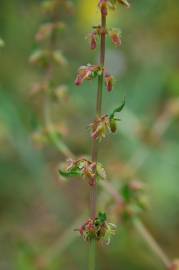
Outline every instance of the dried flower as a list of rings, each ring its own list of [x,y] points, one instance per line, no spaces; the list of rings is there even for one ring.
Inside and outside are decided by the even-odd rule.
[[[96,49],[97,45],[97,32],[96,31],[92,31],[94,32],[90,33],[90,46],[92,50]]]
[[[91,218],[86,221],[77,231],[79,231],[81,236],[82,236],[85,241],[97,240],[98,241],[102,239],[108,244],[110,243],[110,239],[112,235],[114,235],[116,230],[116,226],[115,225],[111,223],[107,223],[107,217],[105,213],[101,212],[99,212],[98,216],[95,218]]]
[[[90,80],[96,77],[101,71],[101,70],[100,66],[96,65],[90,65],[90,64],[86,66],[81,66],[78,71],[77,76],[75,80],[75,84],[78,86],[83,85],[81,84],[85,81],[83,80]]]
[[[112,91],[113,85],[113,78],[110,74],[106,73],[105,75],[105,79],[104,77],[105,81],[106,87],[109,92]]]
[[[94,179],[98,180],[100,179],[104,179],[106,178],[106,174],[104,168],[101,163],[96,163],[88,160],[84,158],[83,158],[76,160],[76,161],[72,159],[68,159],[66,165],[64,169],[60,169],[59,172],[60,175],[63,179],[68,177],[81,176],[88,179],[89,180],[89,184],[92,185],[94,184]]]
[[[110,132],[110,123],[108,115],[104,115],[101,117],[97,117],[96,120],[92,123],[90,125],[92,132],[91,137],[92,135],[92,138],[96,140],[99,139],[100,142],[103,138],[105,138],[107,133]]]
[[[90,124],[91,131],[91,135],[94,140],[98,140],[100,141],[104,138],[105,138],[107,134],[111,132],[114,133],[116,132],[117,128],[117,122],[120,121],[120,118],[116,118],[115,114],[121,112],[125,105],[125,99],[122,104],[114,110],[113,111],[112,113],[108,115],[104,115],[100,117],[97,117],[94,122]]]
[[[114,30],[110,30],[109,33],[112,43],[117,47],[120,47],[121,43],[122,43],[121,40],[120,32],[118,30],[112,29]]]

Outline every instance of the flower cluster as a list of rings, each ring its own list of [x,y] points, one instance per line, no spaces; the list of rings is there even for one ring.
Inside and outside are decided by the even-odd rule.
[[[107,223],[107,217],[105,213],[99,212],[98,216],[95,218],[91,218],[86,221],[78,230],[85,241],[97,240],[98,241],[102,239],[108,244],[110,243],[110,239],[112,235],[114,235],[116,230],[116,226],[115,225],[111,223]]]
[[[75,83],[77,86],[81,86],[85,80],[91,80],[97,77],[98,76],[102,76],[100,75],[104,72],[104,68],[103,68],[98,65],[93,65],[89,64],[86,66],[81,66],[78,71],[77,74],[75,81]],[[109,73],[105,72],[104,74],[105,84],[108,91],[108,92],[112,91],[114,79]]]
[[[35,36],[36,48],[33,50],[29,59],[30,63],[39,68],[41,76],[37,82],[33,82],[30,93],[31,97],[38,94],[39,98],[43,98],[42,102],[43,104],[44,118],[43,125],[38,123],[32,135],[32,139],[37,147],[41,147],[53,144],[62,152],[67,154],[69,152],[62,141],[62,137],[66,135],[67,129],[64,123],[55,124],[51,118],[52,112],[55,108],[55,102],[60,101],[62,102],[67,101],[68,95],[67,87],[63,84],[59,83],[59,79],[55,78],[59,67],[62,69],[67,67],[67,60],[58,46],[58,40],[61,32],[64,31],[66,25],[61,19],[67,17],[72,10],[72,4],[67,0],[42,0],[40,6],[39,12],[41,15],[41,23],[38,28]]]
[[[78,71],[75,81],[75,84],[78,86],[82,85],[85,79],[86,80],[90,80],[96,77],[97,76],[102,74],[103,70],[99,65],[93,65],[89,64],[86,66],[81,66]]]
[[[108,34],[108,33],[107,29],[106,29],[101,26],[93,26],[93,30],[94,29],[91,33],[88,34],[88,38],[90,42],[90,45],[91,49],[96,49],[97,45],[97,38],[101,36],[103,34]]]
[[[100,8],[101,12],[104,15],[102,16],[107,16],[108,12],[108,9],[115,9],[117,4],[121,4],[127,7],[128,9],[130,6],[130,5],[127,0],[99,0],[98,7]]]
[[[62,0],[44,0],[41,5],[42,21],[44,21],[40,26],[35,36],[35,39],[38,44],[38,46],[32,53],[29,59],[30,63],[38,67],[42,70],[44,75],[40,83],[35,83],[32,87],[32,94],[43,92],[47,93],[55,91],[56,86],[53,80],[53,86],[52,83],[53,70],[58,66],[67,67],[67,60],[60,49],[56,47],[57,40],[59,36],[58,34],[65,30],[65,23],[60,20],[61,14],[65,14],[65,16],[71,13],[72,8],[72,4],[70,1]]]
[[[116,118],[115,114],[121,112],[125,105],[125,99],[124,102],[118,107],[109,115],[107,115],[107,114],[100,117],[97,117],[94,122],[90,124],[91,131],[91,135],[93,139],[101,141],[104,137],[105,138],[108,133],[115,133],[117,129],[117,122],[120,121],[120,118]]]
[[[100,26],[95,26],[93,27],[95,30],[88,34],[88,38],[90,42],[90,47],[92,50],[96,49],[97,45],[97,41],[98,37],[102,34],[108,34],[111,40],[112,44],[113,44],[117,47],[120,47],[122,42],[121,39],[121,32],[117,29],[114,28],[110,29],[104,29]]]
[[[97,117],[95,121],[92,123],[90,125],[92,133],[91,134],[92,138],[96,140],[97,139],[99,139],[100,142],[103,138],[105,138],[107,133],[110,132],[110,120],[108,115],[104,115],[101,117]]]
[[[60,169],[59,172],[60,176],[64,178],[77,176],[81,176],[88,179],[89,180],[89,184],[92,185],[94,184],[94,179],[98,180],[107,178],[106,177],[106,173],[102,164],[98,162],[96,163],[88,160],[84,158],[82,158],[77,160],[69,159],[68,159],[64,169]]]

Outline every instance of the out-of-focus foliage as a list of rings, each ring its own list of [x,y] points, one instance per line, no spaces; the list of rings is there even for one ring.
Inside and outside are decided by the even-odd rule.
[[[37,128],[44,126],[43,94],[32,96],[31,87],[41,75],[37,69],[29,65],[29,56],[36,47],[34,37],[43,16],[40,11],[40,1],[30,0],[16,0],[12,1],[0,0],[0,36],[5,44],[0,49],[0,218],[0,269],[32,270],[37,269],[86,269],[86,264],[88,249],[86,245],[73,231],[80,223],[74,224],[88,206],[88,187],[85,182],[73,181],[69,184],[59,182],[58,177],[59,163],[65,158],[51,142],[38,135]],[[143,218],[153,234],[172,258],[178,256],[179,209],[178,177],[179,163],[179,68],[178,64],[179,24],[178,16],[179,10],[179,0],[149,0],[131,0],[131,8],[124,12],[123,8],[111,15],[109,26],[116,24],[122,31],[122,47],[113,49],[109,40],[107,44],[107,61],[109,72],[117,77],[117,81],[111,94],[104,91],[103,111],[109,113],[120,104],[125,95],[126,105],[120,116],[119,132],[112,137],[108,137],[100,150],[101,161],[105,166],[109,180],[118,188],[118,183],[132,179],[138,179],[147,183],[150,208]],[[98,51],[94,52],[89,50],[89,45],[85,37],[91,26],[98,24],[99,14],[96,7],[97,1],[76,0],[74,15],[66,17],[67,28],[58,40],[61,49],[69,63],[65,71],[59,67],[55,70],[55,79],[68,86],[69,92],[65,99],[60,90],[59,100],[54,96],[51,106],[56,135],[60,141],[68,145],[75,155],[89,154],[91,145],[88,126],[94,117],[96,82],[85,83],[80,89],[74,86],[75,73],[78,67],[89,63],[96,64]],[[100,245],[98,258],[101,269],[138,269],[163,269],[157,259],[150,253],[142,239],[133,230],[121,225],[112,240],[110,248]],[[116,211],[113,211],[109,196],[101,190],[98,203],[101,209],[106,207],[105,202],[109,202],[110,220],[116,224],[117,218]],[[33,136],[39,139],[34,143]]]

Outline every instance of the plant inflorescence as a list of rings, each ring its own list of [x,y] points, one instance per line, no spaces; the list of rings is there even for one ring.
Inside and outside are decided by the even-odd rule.
[[[113,88],[114,77],[108,72],[105,63],[106,39],[108,35],[115,47],[119,47],[121,44],[121,38],[120,31],[113,29],[107,27],[107,16],[110,9],[115,10],[118,4],[122,4],[129,8],[129,3],[125,0],[118,1],[110,0],[101,0],[98,2],[98,6],[101,16],[101,24],[93,27],[93,31],[88,35],[90,42],[90,46],[92,50],[96,49],[98,42],[100,43],[99,64],[89,64],[81,66],[78,70],[75,82],[76,86],[81,86],[85,80],[92,80],[97,79],[98,83],[96,103],[96,117],[93,123],[90,124],[92,141],[92,153],[91,160],[82,159],[74,160],[68,160],[65,170],[60,169],[59,173],[62,177],[81,176],[87,179],[90,187],[90,217],[79,229],[80,233],[84,239],[91,243],[91,250],[93,250],[89,253],[94,255],[90,257],[89,268],[94,270],[95,260],[95,240],[107,239],[108,244],[110,241],[110,236],[114,234],[115,229],[115,225],[107,222],[107,217],[106,213],[97,212],[97,207],[96,203],[97,199],[97,183],[101,180],[106,178],[106,174],[104,168],[98,161],[98,151],[99,141],[105,138],[107,134],[116,132],[117,128],[117,122],[121,119],[116,115],[121,112],[125,105],[125,101],[110,114],[102,114],[102,100],[103,84],[105,84],[107,91],[111,92]]]
[[[68,96],[68,90],[66,85],[60,81],[63,79],[63,75],[68,66],[68,62],[63,52],[63,49],[59,47],[58,42],[63,35],[67,27],[65,22],[66,18],[73,13],[73,5],[71,1],[61,0],[44,0],[42,2],[40,11],[42,16],[42,22],[35,36],[36,44],[37,44],[36,48],[32,53],[30,57],[30,63],[35,66],[40,70],[41,80],[33,84],[31,92],[31,95],[42,96],[43,108],[43,126],[40,125],[33,134],[33,139],[37,145],[40,145],[52,143],[63,153],[69,155],[69,151],[61,139],[63,135],[63,127],[60,129],[60,125],[52,123],[51,116],[51,112],[54,102],[63,102],[67,100]],[[55,76],[59,70],[63,70],[60,77]]]
[[[96,243],[100,241],[109,244],[111,238],[115,233],[117,227],[108,221],[107,214],[102,211],[97,212],[97,185],[99,185],[107,192],[111,195],[115,202],[115,206],[114,210],[120,222],[130,221],[139,233],[146,241],[154,252],[161,260],[167,269],[172,270],[178,270],[179,266],[178,259],[172,263],[168,257],[153,238],[139,219],[141,213],[147,209],[147,202],[145,194],[145,187],[140,181],[131,179],[127,182],[121,183],[119,187],[115,188],[107,180],[107,175],[103,165],[99,162],[98,153],[100,142],[108,135],[116,132],[118,124],[120,120],[120,113],[123,109],[125,105],[125,98],[121,104],[110,113],[102,113],[102,100],[103,86],[105,86],[109,95],[113,89],[115,79],[109,72],[105,65],[106,47],[106,38],[109,37],[112,44],[117,48],[122,45],[121,32],[115,28],[109,28],[107,25],[107,17],[111,9],[115,10],[118,6],[122,5],[127,8],[130,6],[127,0],[98,0],[98,7],[101,17],[101,21],[99,25],[92,27],[92,31],[88,35],[91,50],[96,50],[99,46],[99,63],[95,64],[88,64],[80,66],[77,72],[75,83],[76,86],[80,86],[86,81],[97,79],[98,82],[96,104],[96,116],[93,122],[89,124],[90,135],[92,140],[92,153],[91,158],[81,157],[75,157],[68,148],[60,142],[52,126],[48,121],[48,114],[44,114],[47,121],[46,129],[46,134],[54,143],[63,154],[68,158],[66,163],[61,165],[59,172],[61,179],[65,179],[73,177],[79,177],[85,180],[89,186],[90,194],[90,215],[77,230],[81,236],[89,245],[89,270],[95,270],[95,257]],[[42,10],[45,17],[45,21],[40,27],[36,35],[36,40],[40,48],[34,51],[30,58],[30,62],[41,68],[44,74],[41,82],[35,85],[34,92],[44,92],[47,100],[56,93],[63,92],[65,85],[57,85],[54,81],[54,66],[59,65],[62,69],[66,65],[67,61],[62,52],[57,47],[57,35],[66,28],[63,21],[59,19],[59,14],[62,14],[64,10],[71,12],[72,6],[70,1],[64,0],[45,0],[42,6]],[[3,43],[0,39],[0,47]]]

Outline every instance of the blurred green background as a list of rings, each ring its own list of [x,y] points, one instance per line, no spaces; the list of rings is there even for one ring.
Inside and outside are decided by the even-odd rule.
[[[0,223],[0,270],[70,269],[87,269],[88,246],[72,230],[80,225],[79,217],[87,215],[89,196],[88,186],[83,182],[75,180],[68,184],[59,182],[57,172],[60,162],[65,160],[64,155],[50,142],[44,139],[37,142],[37,131],[44,125],[44,101],[43,94],[31,95],[31,89],[33,84],[42,78],[42,72],[29,64],[29,56],[37,46],[34,37],[43,18],[40,9],[41,1],[29,0],[0,0],[0,36],[5,42],[5,46],[0,49]],[[110,72],[116,76],[116,82],[112,93],[104,92],[103,112],[109,112],[120,104],[124,95],[126,99],[126,106],[122,114],[118,133],[101,144],[100,159],[107,169],[109,180],[115,183],[132,177],[146,182],[150,206],[142,218],[151,232],[171,258],[177,257],[179,252],[179,192],[178,188],[179,152],[179,68],[178,64],[179,24],[179,0],[131,0],[131,9],[127,10],[123,8],[110,14],[109,26],[119,27],[122,31],[123,45],[117,50],[107,41],[107,65]],[[74,2],[74,15],[63,14],[68,28],[59,37],[57,45],[61,48],[68,61],[67,66],[56,70],[55,77],[56,81],[68,87],[68,92],[58,100],[51,100],[50,108],[53,121],[57,125],[59,141],[66,144],[76,155],[89,154],[91,146],[88,125],[94,117],[96,90],[96,82],[85,82],[81,88],[74,86],[75,73],[81,64],[96,63],[99,51],[91,51],[85,36],[99,20],[99,14],[96,7],[97,1],[78,0]],[[161,264],[133,228],[119,225],[119,230],[108,247],[99,246],[97,269],[110,270],[126,269],[137,270],[163,269]],[[102,190],[99,204],[103,209],[106,196]],[[117,222],[117,217],[111,214],[112,221]]]

